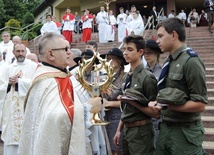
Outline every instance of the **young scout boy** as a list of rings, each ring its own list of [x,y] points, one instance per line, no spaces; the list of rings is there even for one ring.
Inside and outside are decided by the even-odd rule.
[[[129,73],[123,77],[124,81],[123,94],[117,98],[122,101],[121,106],[122,110],[122,114],[120,122],[116,133],[114,138],[114,142],[116,146],[118,145],[120,136],[123,128],[124,135],[123,138],[123,146],[122,151],[123,155],[140,155],[145,154],[150,155],[154,155],[155,151],[154,140],[154,131],[153,126],[151,122],[151,117],[159,117],[159,113],[158,110],[148,106],[149,101],[153,101],[156,99],[157,91],[157,81],[155,77],[148,71],[144,67],[141,60],[144,53],[145,45],[145,41],[142,36],[135,35],[131,35],[124,38],[124,48],[125,46],[124,57],[126,62],[130,63],[131,68]]]

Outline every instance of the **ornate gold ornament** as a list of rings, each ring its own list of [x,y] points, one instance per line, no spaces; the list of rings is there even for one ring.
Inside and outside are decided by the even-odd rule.
[[[92,97],[98,97],[101,95],[99,94],[104,94],[106,91],[112,87],[112,85],[114,78],[114,68],[111,66],[110,65],[111,61],[107,62],[107,59],[105,58],[103,59],[97,51],[96,53],[93,49],[89,49],[92,50],[94,54],[92,58],[88,59],[87,60],[83,57],[81,62],[78,62],[79,66],[79,68],[77,71],[77,79],[85,90],[89,92]],[[93,125],[106,125],[110,123],[100,119],[97,113],[93,113],[92,122]],[[89,68],[91,67],[93,68],[91,72],[91,83],[90,83],[84,78],[84,74],[88,68]],[[107,75],[104,81],[101,81],[100,78],[100,71],[104,69],[105,70]],[[96,59],[100,62],[99,63],[98,65],[95,63]]]

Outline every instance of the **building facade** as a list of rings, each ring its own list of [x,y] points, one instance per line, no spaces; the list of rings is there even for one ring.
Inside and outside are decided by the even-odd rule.
[[[193,8],[197,8],[196,9],[199,14],[203,8],[203,4],[204,0],[111,0],[112,1],[109,5],[109,8],[114,11],[115,15],[119,14],[119,7],[124,7],[125,10],[129,10],[131,6],[131,5],[135,5],[142,15],[146,15],[148,17],[151,10],[153,6],[156,6],[157,13],[162,7],[164,10],[165,16],[169,14],[171,10],[175,10],[176,14],[178,14],[182,8],[188,14]],[[66,8],[70,8],[72,13],[77,12],[81,15],[82,15],[84,10],[87,8],[89,9],[91,13],[95,13],[95,14],[100,11],[99,10],[100,6],[106,6],[106,3],[110,1],[110,0],[45,0],[34,10],[35,21],[41,20],[41,19],[45,20],[45,18],[46,14],[50,14],[56,16],[59,22],[60,20],[61,22],[61,18],[65,12]]]

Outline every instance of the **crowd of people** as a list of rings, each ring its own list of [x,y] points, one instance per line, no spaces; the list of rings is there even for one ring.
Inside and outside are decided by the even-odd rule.
[[[0,116],[1,138],[4,143],[4,155],[28,155],[32,154],[71,155],[140,155],[144,154],[153,155],[171,155],[194,154],[199,155],[206,154],[202,146],[204,131],[201,115],[208,103],[204,63],[195,51],[185,44],[186,36],[184,21],[185,17],[183,9],[179,15],[180,19],[175,17],[166,18],[159,23],[155,18],[155,25],[157,32],[157,40],[145,40],[142,36],[144,25],[142,17],[133,5],[128,17],[124,12],[124,8],[120,7],[120,13],[116,19],[113,15],[113,11],[105,12],[104,7],[100,7],[100,11],[96,17],[98,28],[107,30],[109,39],[105,39],[105,31],[99,31],[99,42],[114,41],[112,37],[115,24],[118,23],[118,41],[123,42],[124,51],[118,48],[113,48],[105,54],[98,55],[104,60],[109,63],[114,73],[113,85],[95,97],[81,82],[79,74],[81,72],[85,82],[92,83],[95,69],[101,63],[99,58],[92,59],[98,51],[98,43],[92,39],[90,35],[94,18],[87,8],[82,18],[77,18],[67,9],[63,19],[62,36],[59,28],[61,23],[55,24],[56,22],[50,14],[46,16],[47,22],[41,30],[42,35],[39,41],[38,50],[38,56],[31,52],[22,42],[20,36],[14,36],[11,41],[10,32],[3,32],[0,47]],[[84,51],[71,48],[72,37],[68,37],[79,30],[73,26],[78,24],[79,19],[83,21],[82,29],[86,46]],[[107,126],[93,125],[92,119],[94,113],[98,113],[101,120],[111,122]],[[97,73],[101,83],[107,78],[107,74],[104,68]],[[163,66],[159,62],[159,58],[162,53],[170,53]],[[88,61],[92,61],[82,73],[79,69]],[[152,8],[151,15],[157,16],[156,7]],[[50,31],[46,28],[50,26],[54,28]],[[124,68],[129,64],[128,71]]]
[[[117,17],[111,9],[107,13],[102,5],[100,8],[100,12],[96,13],[98,15],[90,13],[89,9],[85,9],[84,14],[80,17],[77,11],[75,14],[72,14],[70,9],[67,8],[61,20],[61,23],[57,21],[55,16],[47,15],[46,18],[47,22],[43,26],[41,29],[42,36],[46,32],[56,32],[63,35],[70,43],[74,42],[73,37],[73,33],[77,33],[82,35],[81,40],[82,42],[86,42],[92,39],[91,37],[93,32],[98,32],[99,36],[99,43],[114,42],[115,38],[116,29],[118,33],[118,39],[117,37],[118,42],[122,42],[123,38],[128,35],[133,34],[138,35],[142,35],[144,31],[144,27],[147,23],[147,18],[145,15],[141,16],[140,11],[137,10],[135,5],[132,5],[130,11],[126,10],[126,12],[123,7],[119,7],[119,13]],[[157,23],[167,18],[177,17],[182,20],[185,26],[193,27],[202,26],[209,26],[210,33],[213,33],[211,28],[213,23],[213,7],[212,1],[208,0],[204,2],[204,6],[205,10],[201,10],[200,15],[195,8],[192,8],[188,15],[183,8],[176,16],[175,10],[171,10],[171,12],[166,17],[163,11],[159,16],[155,6],[152,9],[149,16],[153,16],[154,20],[154,28],[157,24]]]

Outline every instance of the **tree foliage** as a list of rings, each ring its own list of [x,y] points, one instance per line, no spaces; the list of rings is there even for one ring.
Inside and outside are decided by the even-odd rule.
[[[5,23],[5,26],[13,27],[17,28],[21,28],[20,22],[19,21],[14,19],[10,19],[9,21]]]
[[[19,21],[20,21],[21,26],[24,25],[26,25],[32,22],[33,19],[34,21],[34,17],[32,15],[32,13],[35,9],[39,3],[41,3],[42,0],[0,0],[0,10],[1,14],[0,21],[0,26],[1,28],[5,26],[5,23],[11,19],[15,19]],[[29,16],[30,18],[31,16],[32,20],[29,20]]]
[[[32,13],[28,12],[24,15],[23,20],[23,24],[22,25],[23,27],[28,25],[34,22],[34,17]]]
[[[29,34],[29,38],[28,35],[27,38],[31,39],[37,36],[37,30],[36,30],[33,32],[26,33],[18,29],[20,29],[34,22],[34,17],[32,13],[38,5],[43,0],[0,0],[0,10],[1,14],[0,19],[0,28],[2,28],[6,26],[14,27],[17,28],[17,29],[9,29],[9,31],[10,31],[12,36],[15,35],[19,35],[23,33],[25,33],[25,37],[27,35]],[[33,24],[32,27],[27,28],[29,29],[35,26]],[[7,30],[8,32],[8,29],[6,29]]]
[[[0,22],[4,19],[3,16],[5,13],[4,5],[2,0],[0,0],[0,10],[1,14],[0,18]]]

